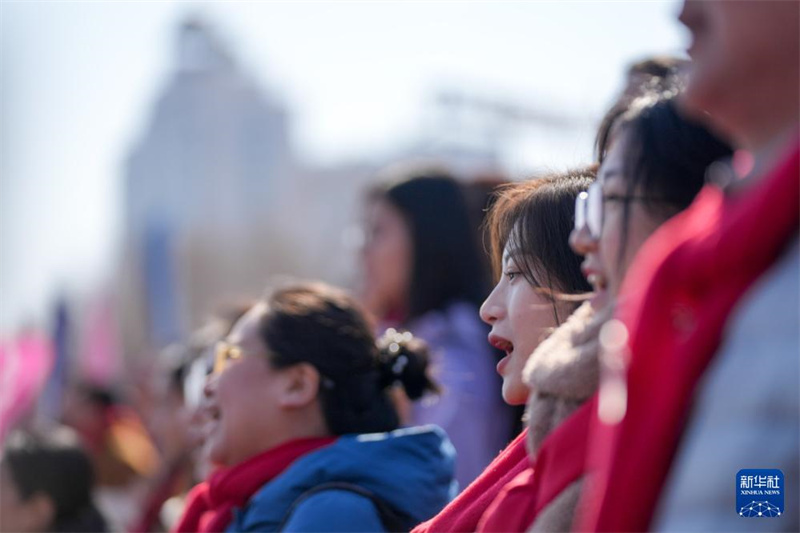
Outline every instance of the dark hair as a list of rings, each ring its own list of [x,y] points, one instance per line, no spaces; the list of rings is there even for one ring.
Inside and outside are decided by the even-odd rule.
[[[689,64],[689,60],[672,56],[661,55],[657,55],[641,59],[633,63],[627,68],[627,76],[641,75],[662,78],[666,78],[677,75],[681,69]]]
[[[322,283],[302,283],[275,290],[266,300],[266,309],[260,319],[260,337],[270,355],[270,363],[275,368],[284,368],[301,363],[312,364],[321,375],[320,398],[324,418],[332,434],[385,432],[399,427],[398,415],[387,393],[387,389],[396,383],[401,384],[410,400],[418,399],[427,391],[438,392],[438,388],[427,374],[428,356],[426,345],[407,332],[402,334],[390,329],[380,342],[376,341],[365,313],[357,302],[342,291]]]
[[[102,532],[107,530],[105,520],[92,502],[91,492],[94,479],[91,461],[78,444],[77,438],[68,428],[60,428],[44,437],[18,431],[11,434],[5,446],[2,461],[7,467],[11,478],[22,500],[26,500],[39,493],[44,493],[52,500],[54,507],[53,521],[46,530],[56,532]]]
[[[732,148],[699,123],[681,116],[677,107],[677,91],[668,91],[661,93],[652,93],[634,100],[627,104],[619,104],[612,108],[603,120],[596,139],[596,151],[598,160],[603,163],[614,141],[624,135],[627,143],[621,171],[626,183],[626,195],[632,195],[638,191],[645,197],[643,203],[648,211],[659,214],[666,219],[689,206],[705,183],[706,170],[714,162],[732,154]],[[630,215],[629,206],[626,202],[623,220],[623,243],[626,239]],[[620,247],[620,261],[624,255],[624,247]]]
[[[575,200],[579,193],[586,190],[594,179],[596,169],[592,167],[503,186],[496,194],[497,199],[487,218],[493,268],[496,279],[501,276],[503,252],[509,242],[513,243],[514,257],[526,280],[535,287],[543,289],[543,293],[555,302],[559,295],[587,293],[592,289],[580,270],[581,258],[573,252],[568,243],[574,223],[574,210]],[[560,324],[557,308],[553,305],[555,319]]]
[[[653,56],[636,62],[629,66],[627,73],[626,87],[620,100],[627,99],[629,100],[653,92],[659,93],[673,89],[679,89],[682,83],[681,72],[690,62],[686,59],[667,56]]]
[[[479,254],[482,261],[482,271],[488,280],[492,271],[492,261],[490,253],[486,248],[485,243],[489,236],[487,227],[485,223],[486,218],[497,198],[495,193],[498,188],[508,184],[509,180],[499,175],[484,175],[463,185],[465,197],[472,221],[472,232],[477,240]]]
[[[429,311],[443,308],[455,301],[467,301],[478,307],[489,292],[489,277],[482,260],[477,236],[474,231],[463,189],[455,179],[444,171],[436,169],[406,172],[402,179],[372,190],[370,198],[385,200],[402,213],[409,228],[413,245],[413,261],[406,320],[416,318]]]

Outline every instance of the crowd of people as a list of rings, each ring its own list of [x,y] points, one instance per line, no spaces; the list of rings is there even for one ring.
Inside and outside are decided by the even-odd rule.
[[[361,257],[364,284],[352,293],[317,281],[295,281],[276,286],[266,295],[225,311],[179,348],[166,351],[150,393],[127,405],[113,392],[81,384],[72,390],[61,428],[42,433],[29,428],[9,432],[0,462],[0,531],[316,531],[508,532],[513,531],[800,531],[800,357],[800,3],[776,1],[685,0],[679,19],[693,34],[689,60],[655,56],[631,66],[624,89],[603,118],[596,135],[595,158],[582,167],[486,189],[468,186],[442,168],[394,167],[381,175],[381,184],[365,193],[365,242]],[[778,469],[785,503],[777,516],[749,518],[736,507],[737,472],[746,468]]]

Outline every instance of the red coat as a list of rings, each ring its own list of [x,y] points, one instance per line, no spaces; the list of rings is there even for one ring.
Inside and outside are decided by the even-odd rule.
[[[755,186],[728,196],[716,187],[705,187],[691,207],[660,228],[639,253],[624,283],[619,316],[628,329],[630,356],[626,371],[627,403],[624,419],[615,425],[606,425],[597,418],[593,421],[589,465],[592,470],[591,486],[583,496],[577,530],[585,531],[647,531],[680,440],[697,385],[721,343],[726,322],[737,302],[753,284],[780,256],[788,241],[797,234],[800,215],[800,159],[796,139],[791,153]]]

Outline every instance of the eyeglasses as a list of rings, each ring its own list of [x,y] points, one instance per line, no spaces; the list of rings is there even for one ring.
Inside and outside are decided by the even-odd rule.
[[[594,181],[585,192],[581,192],[576,198],[575,204],[574,227],[577,232],[585,227],[593,239],[598,239],[602,230],[604,218],[604,205],[608,200],[627,204],[636,201],[671,204],[676,203],[669,200],[633,195],[603,194],[602,184]]]
[[[225,341],[221,341],[216,344],[214,355],[214,360],[212,370],[212,374],[218,374],[224,371],[231,362],[240,359],[242,356],[242,350],[237,346]]]
[[[586,226],[592,238],[599,238],[602,229],[603,215],[603,198],[601,184],[597,182],[590,185],[587,191],[582,192],[576,197],[575,208],[575,223],[574,227],[576,231],[580,231]]]
[[[213,364],[211,372],[212,375],[217,375],[221,373],[234,361],[241,359],[243,355],[241,348],[234,344],[224,341],[218,341],[214,349],[214,354]],[[320,371],[321,381],[321,386],[326,389],[331,389],[335,387],[335,382]]]

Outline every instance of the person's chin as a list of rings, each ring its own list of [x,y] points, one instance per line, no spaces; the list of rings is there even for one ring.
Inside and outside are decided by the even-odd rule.
[[[706,127],[710,127],[716,130],[725,129],[719,121],[719,109],[724,109],[728,104],[727,94],[730,93],[730,88],[726,89],[725,84],[720,83],[721,75],[718,71],[718,65],[713,65],[704,69],[696,64],[688,75],[685,88],[679,95],[677,99],[679,110],[688,117],[703,123]]]
[[[228,454],[221,435],[214,433],[208,435],[205,442],[205,454],[209,461],[215,465],[220,466],[224,466],[228,465]]]
[[[706,100],[702,86],[700,81],[694,81],[694,74],[692,74],[687,84],[687,89],[681,92],[677,98],[678,108],[685,114],[693,118],[697,118],[703,115],[705,107],[704,102]],[[688,88],[690,85],[691,89]]]
[[[515,388],[509,387],[504,387],[502,396],[505,403],[511,406],[517,406],[526,405],[528,397],[528,392],[527,388],[523,391],[516,390]]]
[[[225,468],[233,465],[233,463],[227,458],[227,454],[223,452],[217,452],[211,451],[209,454],[209,460],[212,465],[217,468]]]
[[[596,289],[590,299],[590,303],[592,308],[596,311],[603,309],[607,304],[609,300],[608,291],[604,288],[602,289]]]

